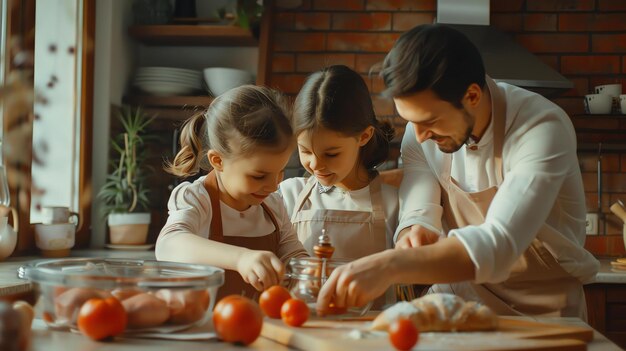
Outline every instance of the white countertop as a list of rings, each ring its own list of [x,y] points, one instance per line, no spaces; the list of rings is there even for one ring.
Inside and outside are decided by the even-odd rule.
[[[626,283],[626,271],[614,271],[611,266],[610,262],[615,259],[610,259],[599,259],[601,266],[599,271],[596,276],[595,283],[618,284],[622,284]]]
[[[44,258],[35,256],[26,256],[22,257],[12,258],[0,263],[0,296],[11,295],[23,293],[30,291],[31,287],[29,283],[17,277],[17,269],[21,266],[30,261],[37,260],[44,260]],[[103,249],[105,250],[75,250],[71,251],[71,257],[96,257],[119,258],[144,259],[155,259],[154,251],[150,250],[135,251]],[[619,272],[613,271],[610,262],[613,259],[600,259],[601,267],[599,272],[596,277],[595,283],[614,284],[626,284],[626,272]]]

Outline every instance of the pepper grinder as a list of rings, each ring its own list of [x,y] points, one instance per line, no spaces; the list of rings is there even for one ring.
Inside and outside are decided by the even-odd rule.
[[[322,228],[322,234],[318,238],[318,245],[314,245],[314,254],[320,259],[318,267],[314,276],[319,277],[320,284],[319,289],[324,284],[330,274],[327,269],[326,265],[328,260],[332,257],[335,249],[332,245],[330,241],[330,237],[326,234],[326,230]]]
[[[330,237],[326,234],[326,230],[322,228],[322,234],[318,238],[318,245],[315,245],[313,249],[316,256],[321,259],[325,258],[330,259],[333,254],[335,249],[332,245],[330,241]]]

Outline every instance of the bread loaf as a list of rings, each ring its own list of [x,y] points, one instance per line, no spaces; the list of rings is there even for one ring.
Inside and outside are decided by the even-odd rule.
[[[387,330],[394,321],[401,318],[410,319],[420,332],[435,331],[471,331],[492,330],[497,328],[498,317],[489,307],[473,301],[466,301],[454,294],[436,293],[417,298],[409,302],[399,302],[379,314],[373,321],[371,328],[377,330]]]

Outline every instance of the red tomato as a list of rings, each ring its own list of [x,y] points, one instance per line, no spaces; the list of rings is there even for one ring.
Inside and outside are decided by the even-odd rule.
[[[390,325],[389,330],[389,337],[392,344],[397,350],[403,351],[412,349],[417,343],[419,338],[419,333],[416,327],[410,320],[401,318],[395,321]]]
[[[55,319],[53,316],[53,314],[47,311],[44,311],[42,315],[42,319],[47,323],[52,323],[56,320]]]
[[[257,303],[245,297],[237,295],[231,295],[222,299],[216,304],[213,314],[213,321],[216,333],[218,334],[219,338],[225,341],[247,345],[255,341],[260,334],[263,323],[263,314]]]
[[[310,313],[309,309],[305,302],[301,300],[292,298],[288,300],[282,305],[281,310],[281,317],[284,323],[291,326],[298,327],[304,324],[308,318]]]
[[[118,299],[112,297],[103,299],[93,298],[88,300],[81,306],[77,320],[78,328],[83,334],[94,340],[101,340],[121,334],[125,330],[127,323],[127,315],[125,309]]]
[[[260,307],[267,316],[271,318],[281,318],[281,308],[284,302],[290,299],[291,295],[287,289],[279,285],[275,285],[266,290],[260,295],[259,299],[259,303]]]

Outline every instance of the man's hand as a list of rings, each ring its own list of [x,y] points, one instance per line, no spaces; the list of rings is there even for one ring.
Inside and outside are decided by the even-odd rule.
[[[399,233],[397,241],[395,247],[397,249],[402,249],[411,248],[428,245],[435,243],[441,238],[438,233],[431,231],[425,228],[420,225],[414,225],[404,229]]]
[[[324,315],[328,310],[330,303],[333,302],[335,306],[340,308],[345,307],[363,306],[369,302],[382,295],[390,285],[393,278],[389,268],[390,259],[389,254],[393,254],[393,250],[387,250],[354,261],[336,268],[322,287],[319,293],[316,309],[319,315]]]

